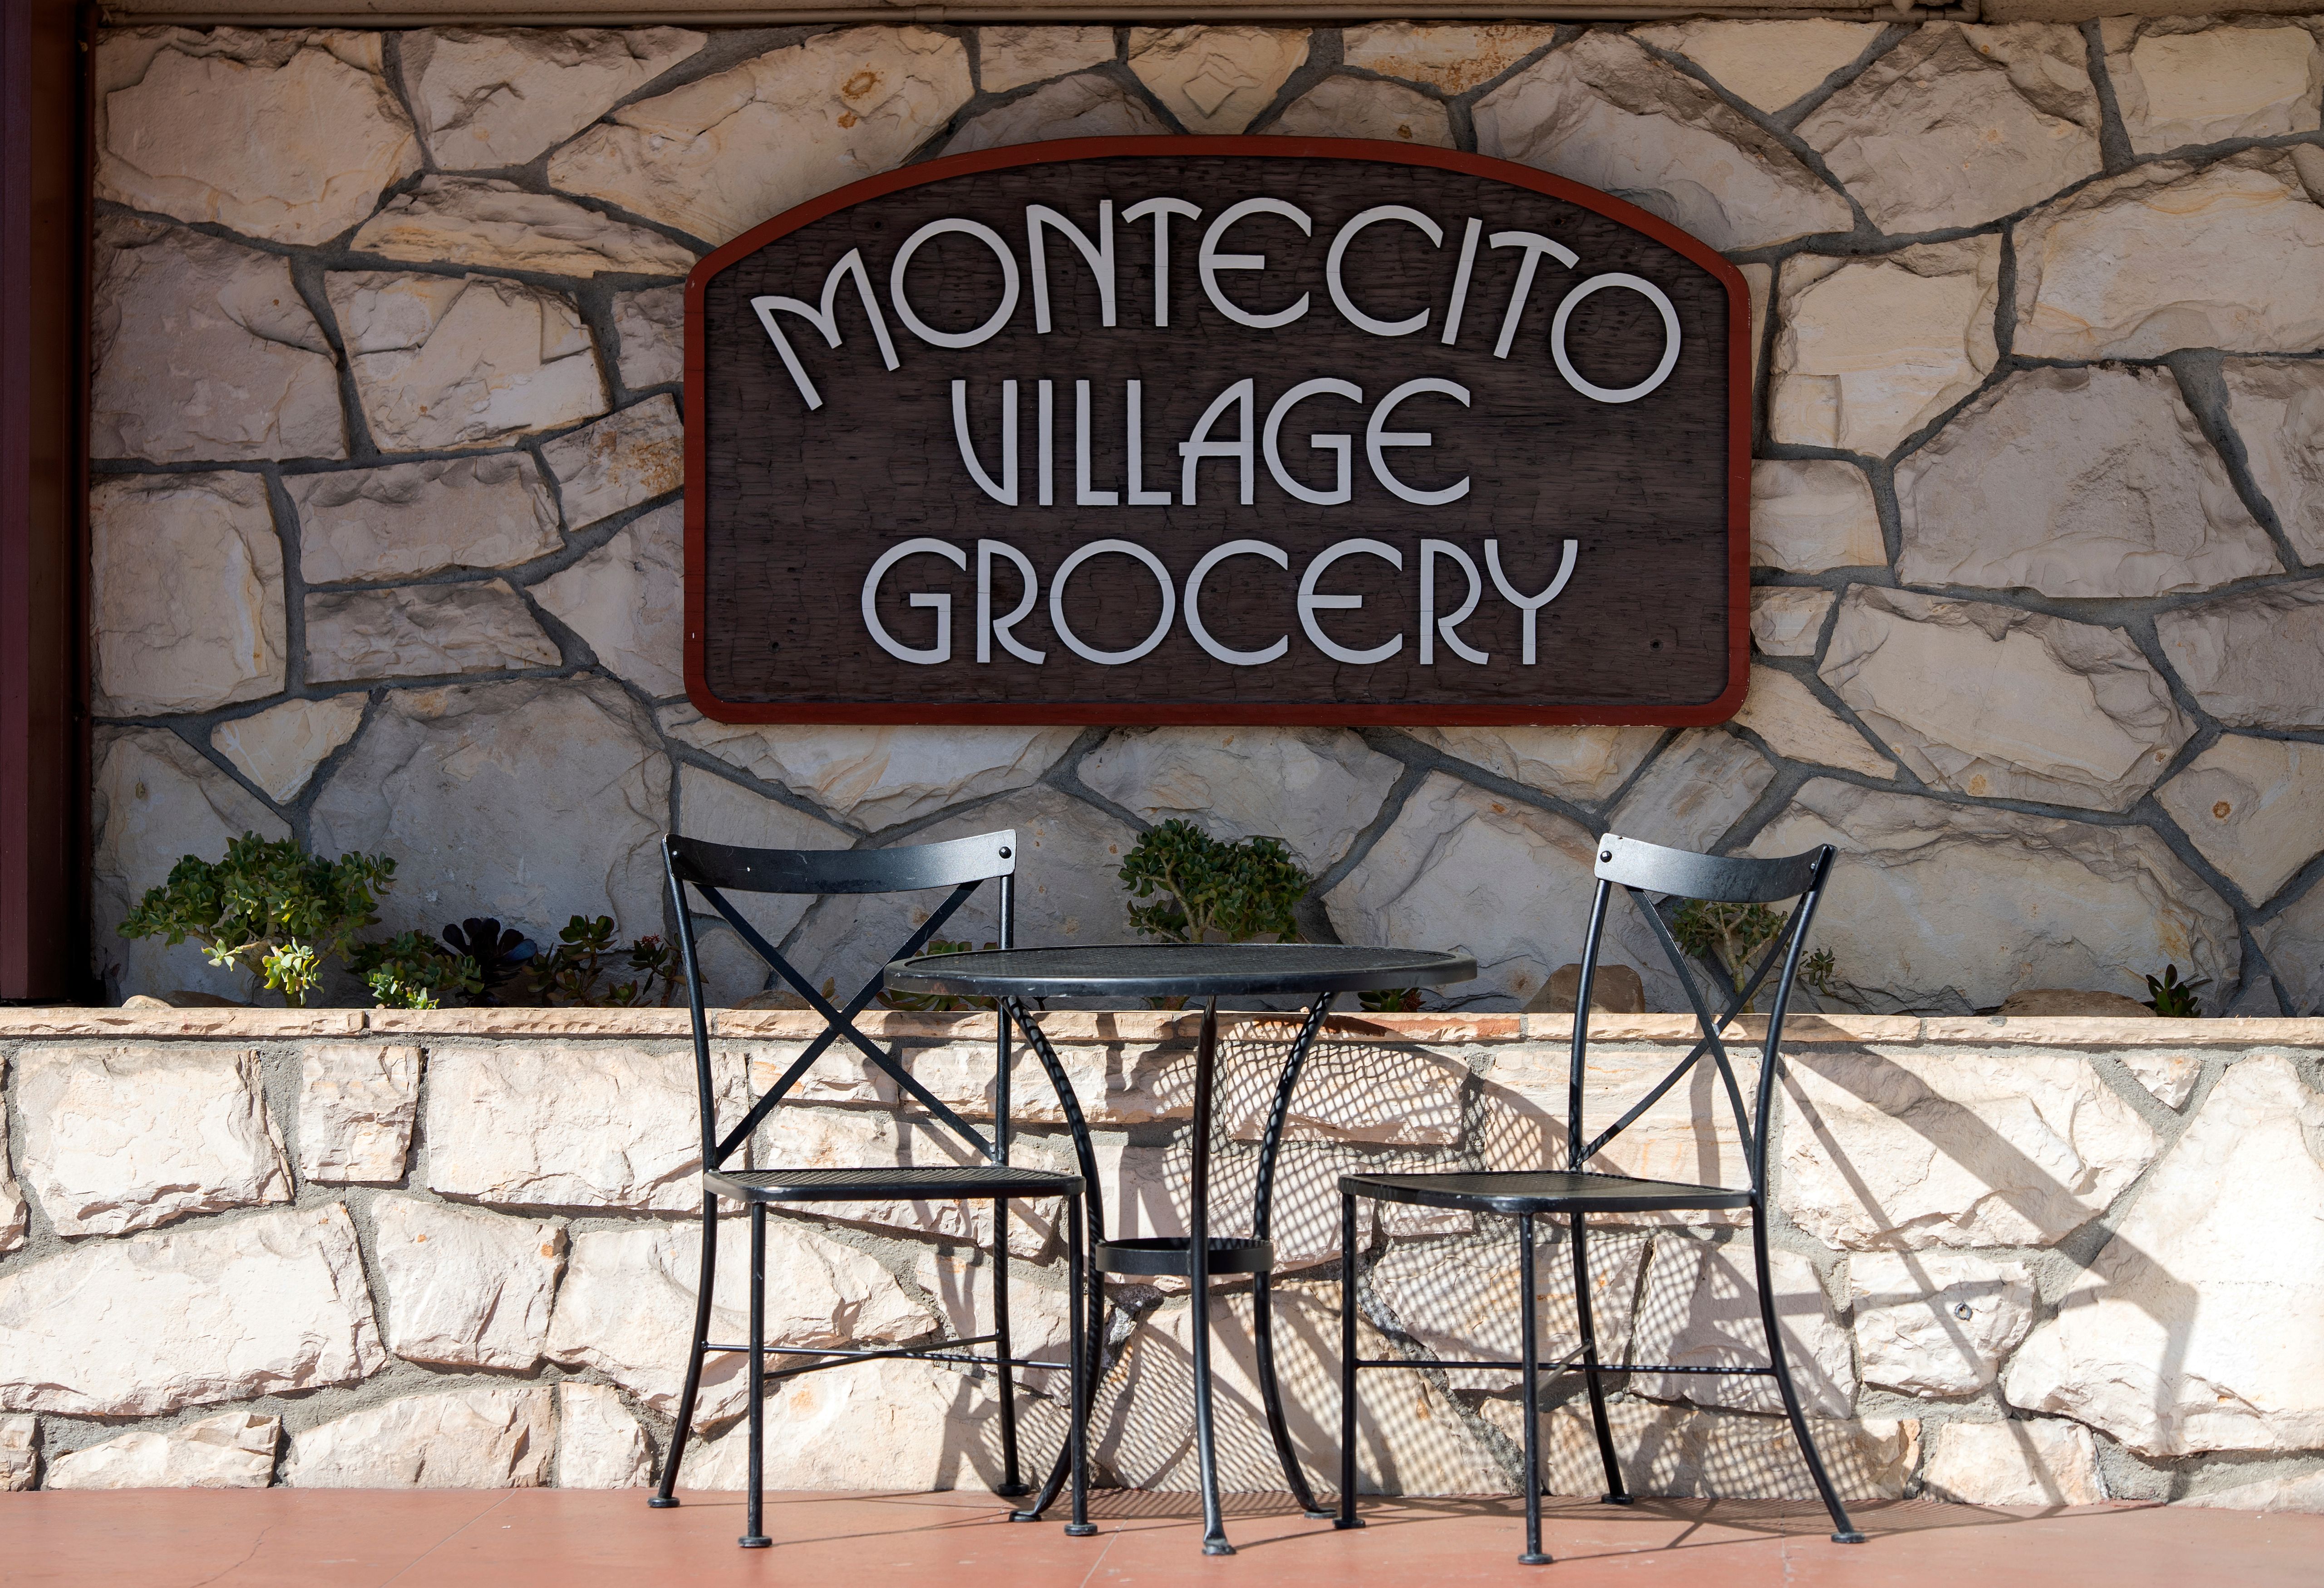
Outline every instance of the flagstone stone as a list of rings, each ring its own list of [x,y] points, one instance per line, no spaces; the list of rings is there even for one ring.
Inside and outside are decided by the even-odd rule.
[[[2156,618],[2156,632],[2166,659],[2201,707],[2227,726],[2285,729],[2324,726],[2324,580],[2276,586],[2163,613]]]
[[[2074,27],[2029,22],[1982,27],[1941,20],[1923,24],[1803,120],[1796,130],[1883,231],[1895,235],[1980,225],[2043,199],[2100,169],[2098,103],[2088,74],[2082,37]]]
[[[1801,762],[1854,771],[1874,778],[1891,779],[1896,775],[1896,764],[1867,742],[1861,734],[1824,704],[1799,677],[1774,668],[1753,666],[1748,695],[1732,720],[1735,725],[1756,733],[1775,754]]]
[[[89,506],[95,709],[104,715],[151,716],[205,710],[278,693],[283,688],[286,644],[281,549],[262,477],[250,473],[104,477],[93,486]]]
[[[1122,730],[1081,760],[1075,771],[1085,785],[1147,820],[1187,819],[1218,840],[1235,841],[1258,835],[1280,838],[1311,872],[1320,873],[1337,862],[1374,818],[1402,771],[1401,763],[1368,747],[1357,734],[1344,729],[1266,730],[1164,728]]]
[[[1616,1451],[1628,1492],[1652,1497],[1815,1501],[1820,1498],[1800,1454],[1789,1422],[1784,1417],[1685,1408],[1625,1397],[1609,1407]],[[1911,1418],[1863,1417],[1842,1420],[1812,1419],[1811,1431],[1836,1489],[1849,1501],[1900,1498],[1919,1465],[1922,1422]],[[1588,1407],[1568,1403],[1544,1414],[1542,1421],[1545,1487],[1558,1494],[1597,1494],[1605,1489],[1601,1459]],[[1515,1399],[1491,1399],[1480,1408],[1486,1421],[1513,1441],[1522,1437],[1521,1412]]]
[[[514,452],[288,477],[284,484],[299,512],[301,576],[309,585],[419,577],[453,568],[508,568],[547,555],[560,545],[557,508],[537,463],[529,453]]]
[[[1664,731],[1655,727],[1617,726],[1476,728],[1456,727],[1407,729],[1413,737],[1492,773],[1583,805],[1600,805],[1623,785],[1661,739]]]
[[[1763,655],[1788,657],[1813,656],[1820,642],[1824,622],[1836,598],[1831,591],[1809,587],[1761,587],[1752,590],[1750,620],[1754,645]]]
[[[675,697],[685,693],[682,582],[684,550],[683,504],[674,502],[636,518],[599,548],[531,588],[532,598],[589,644],[601,664],[653,697]]]
[[[171,463],[345,457],[347,438],[339,402],[336,360],[320,327],[294,285],[288,259],[215,237],[110,214],[97,221],[91,286],[89,446],[92,456]]]
[[[308,1182],[393,1184],[403,1179],[418,1100],[422,1056],[419,1047],[397,1044],[309,1044],[301,1050],[298,1115],[299,1177]]]
[[[1309,37],[1305,30],[1236,26],[1191,26],[1173,28],[1134,28],[1130,33],[1127,59],[1130,69],[1190,133],[1242,134],[1309,56]]]
[[[0,1491],[20,1491],[32,1487],[38,1464],[38,1419],[29,1416],[0,1417]]]
[[[818,34],[652,97],[633,101],[550,156],[548,172],[552,188],[604,200],[715,245],[823,191],[893,168],[947,124],[973,94],[966,46],[949,34],[918,26],[855,28]]]
[[[2145,28],[2127,48],[2109,47],[2106,59],[2118,108],[2134,151],[2144,155],[2234,138],[2277,136],[2318,129],[2319,89],[2324,89],[2324,52],[2311,31],[2297,23],[2250,20],[2232,23],[2208,17],[2197,29],[2168,22]]]
[[[395,1489],[499,1489],[540,1487],[544,1483],[551,1449],[551,1395],[548,1387],[467,1385],[447,1392],[405,1396],[327,1421],[294,1436],[282,1482],[293,1488]]]
[[[1763,247],[1810,235],[1849,231],[1854,219],[1844,198],[1803,167],[1786,147],[1697,81],[1655,60],[1625,36],[1593,31],[1508,78],[1477,103],[1473,112],[1479,152],[1533,165],[1625,197],[1721,251]]]
[[[1520,23],[1429,23],[1383,22],[1348,27],[1342,34],[1343,59],[1349,66],[1431,86],[1449,96],[1458,96],[1497,78],[1554,41],[1554,26]]]
[[[551,1223],[506,1216],[392,1193],[372,1202],[373,1256],[383,1290],[383,1329],[387,1348],[404,1360],[438,1365],[527,1371],[545,1350],[554,1290],[565,1260],[565,1232]]]
[[[1923,1491],[1935,1498],[1975,1505],[2056,1506],[2097,1504],[2107,1498],[2093,1438],[2089,1429],[2063,1420],[2037,1419],[1999,1422],[1950,1421],[1933,1431],[1930,1453],[1921,1476]]]
[[[1446,1359],[1521,1359],[1519,1283],[1514,1237],[1504,1220],[1480,1240],[1393,1240],[1366,1275],[1370,1295],[1430,1356]],[[1648,1258],[1648,1238],[1644,1232],[1592,1228],[1590,1249],[1591,1322],[1603,1360],[1630,1360],[1636,1302]],[[1544,1238],[1536,1253],[1535,1300],[1539,1357],[1560,1361],[1579,1350],[1581,1338],[1569,1233],[1562,1231]],[[1507,1390],[1511,1377],[1506,1371],[1446,1369],[1445,1384],[1454,1390]]]
[[[683,275],[694,266],[696,252],[647,228],[613,219],[567,199],[525,190],[504,180],[430,176],[388,203],[359,230],[350,244],[351,251],[401,261],[437,263],[583,278],[604,274]]]
[[[1633,1361],[1699,1367],[1763,1365],[1768,1357],[1753,1257],[1748,1240],[1720,1243],[1677,1235],[1658,1236],[1639,1306]],[[1858,1385],[1848,1330],[1840,1323],[1812,1261],[1798,1253],[1778,1249],[1768,1253],[1777,1317],[1796,1390],[1810,1417],[1846,1417],[1854,1408]],[[1784,1405],[1772,1380],[1747,1377],[1666,1373],[1636,1375],[1632,1384],[1640,1394],[1703,1406],[1768,1413],[1782,1413]]]
[[[683,288],[672,286],[616,294],[613,300],[613,318],[619,347],[618,366],[622,385],[632,393],[647,387],[679,382],[683,377]]]
[[[562,655],[521,597],[504,579],[476,582],[310,594],[305,599],[309,679],[316,684],[558,666]]]
[[[1765,112],[1777,113],[1819,88],[1835,72],[1854,63],[1882,36],[1877,23],[1848,23],[1828,19],[1782,21],[1701,20],[1656,24],[1633,29],[1632,36],[1646,43],[1687,56],[1730,92]]]
[[[418,30],[401,35],[401,60],[407,95],[437,165],[448,171],[521,166],[582,130],[616,103],[698,50],[706,35],[678,28],[613,30],[522,28]]]
[[[135,1430],[54,1458],[43,1477],[43,1490],[102,1490],[165,1488],[264,1488],[271,1484],[281,1424],[278,1417],[240,1410],[163,1430]]]
[[[2301,897],[2255,929],[2255,938],[2273,969],[2294,1013],[2324,1013],[2324,888],[2310,886]],[[2278,1011],[2270,1006],[2261,1011],[2271,1015]]]
[[[2194,730],[2172,697],[2168,686],[2126,632],[1995,605],[1952,600],[1858,585],[1843,598],[1819,675],[1924,782],[1978,798],[2016,798],[2123,811],[2144,794]]]
[[[1898,576],[1909,583],[2030,588],[2064,597],[2144,596],[2209,587],[2282,569],[2273,544],[2245,505],[2167,369],[2109,367],[2025,369],[1976,399],[1933,439],[1899,464],[1895,481],[1901,534]]]
[[[1116,59],[1114,31],[1107,26],[1023,26],[1019,27],[984,27],[978,30],[979,75],[982,89],[989,93],[1001,92],[1061,76]]]
[[[1062,78],[973,118],[945,146],[950,154],[1059,139],[1166,134],[1172,130],[1149,104],[1108,76],[1092,73]]]
[[[1925,1398],[1972,1395],[1995,1380],[2003,1362],[2032,1328],[2035,1297],[2030,1272],[2023,1262],[1998,1262],[1969,1253],[1926,1251],[1909,1253],[1858,1252],[1848,1259],[1851,1311],[1865,1384]]]
[[[607,1386],[567,1379],[557,1384],[557,1486],[565,1489],[622,1489],[645,1487],[654,1480],[652,1450],[641,1425],[622,1404],[618,1391]]]
[[[575,531],[680,487],[684,478],[684,431],[674,398],[664,392],[544,445],[542,454],[557,482],[567,525]]]
[[[320,700],[290,700],[252,716],[219,723],[210,733],[211,744],[271,799],[284,805],[295,799],[321,762],[354,734],[362,721],[364,701],[360,695]]]
[[[1744,739],[1713,729],[1684,730],[1659,752],[1646,771],[1633,783],[1608,819],[1612,830],[1646,842],[1702,851],[1711,851],[1775,778],[1775,768]]]
[[[2232,425],[2243,443],[2254,482],[2274,510],[2279,525],[2301,559],[2310,565],[2324,563],[2324,362],[2228,359],[2223,366]]]
[[[1751,474],[1752,564],[1797,573],[1815,573],[1836,568],[1886,565],[1887,554],[1877,508],[1868,480],[1859,466],[1841,460],[1755,460]]]
[[[945,1364],[888,1360],[790,1380],[770,1401],[762,1445],[765,1486],[775,1491],[842,1490],[925,1492],[997,1487],[1001,1478],[997,1426],[999,1405],[989,1380],[973,1379]],[[688,1488],[728,1492],[744,1487],[748,1455],[748,1425],[740,1425],[688,1453],[680,1481]],[[1058,1417],[1055,1428],[1028,1437],[1036,1449],[1048,1450],[1064,1420]],[[1030,1414],[1039,1408],[1019,1398],[1020,1409]]]
[[[1344,76],[1329,77],[1288,106],[1261,131],[1267,134],[1298,136],[1361,137],[1449,148],[1455,145],[1444,104],[1400,85]]]
[[[2207,859],[2237,885],[2254,904],[2264,904],[2324,846],[2324,745],[2229,734],[2222,737],[2156,792],[2159,800]]]

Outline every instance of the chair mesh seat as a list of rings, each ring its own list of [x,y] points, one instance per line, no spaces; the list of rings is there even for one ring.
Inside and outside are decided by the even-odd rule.
[[[738,1169],[720,1170],[705,1175],[706,1183],[732,1197],[749,1202],[842,1201],[895,1198],[934,1198],[1054,1197],[1074,1194],[1083,1187],[1079,1176],[1027,1168],[984,1164],[954,1166]]]
[[[1576,1212],[1589,1213],[1734,1209],[1750,1206],[1750,1192],[1717,1186],[1642,1179],[1582,1171],[1544,1170],[1348,1175],[1339,1180],[1341,1192],[1410,1204],[1511,1214]]]

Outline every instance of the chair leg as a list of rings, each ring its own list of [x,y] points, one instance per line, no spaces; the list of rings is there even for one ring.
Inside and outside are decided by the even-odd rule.
[[[1329,1519],[1331,1513],[1320,1509],[1289,1436],[1273,1348],[1271,1287],[1267,1274],[1253,1276],[1254,1337],[1257,1379],[1272,1442],[1295,1503],[1310,1519]]]
[[[751,1205],[751,1261],[749,1303],[749,1357],[746,1532],[737,1542],[744,1548],[769,1548],[771,1540],[763,1533],[763,1413],[765,1359],[764,1342],[764,1299],[766,1205],[755,1202]]]
[[[1334,1528],[1346,1530],[1366,1525],[1356,1514],[1358,1405],[1357,1399],[1357,1304],[1356,1202],[1352,1195],[1342,1194],[1341,1401],[1340,1500]]]
[[[1071,1473],[1071,1511],[1065,1532],[1068,1537],[1089,1537],[1098,1530],[1088,1520],[1086,1454],[1089,1417],[1094,1392],[1093,1362],[1084,1357],[1084,1330],[1079,1305],[1080,1289],[1086,1277],[1079,1202],[1077,1198],[1065,1208],[1068,1233],[1069,1393],[1071,1404],[1068,1436]]]
[[[1074,1254],[1084,1251],[1083,1216],[1077,1198],[1069,1208],[1068,1250],[1069,1268],[1079,1262],[1077,1274],[1069,1278],[1069,1359],[1076,1373],[1071,1391],[1084,1441],[1104,1370],[1102,1356],[1104,1310],[1102,1277],[1084,1257],[1077,1260]],[[1059,1449],[1043,1485],[1030,1505],[1010,1513],[1012,1521],[1038,1522],[1066,1485],[1072,1469],[1074,1448],[1072,1437]],[[1067,1523],[1067,1536],[1092,1536],[1098,1530],[1084,1519]],[[1089,1291],[1086,1315],[1081,1310],[1084,1285]]]
[[[993,1205],[993,1307],[995,1355],[999,1364],[1000,1430],[1002,1451],[1003,1476],[994,1492],[1005,1498],[1019,1498],[1030,1491],[1019,1476],[1019,1455],[1014,1385],[1008,1278],[1009,1249],[1009,1212],[1007,1199],[996,1199]]]
[[[711,1316],[715,1273],[716,1237],[716,1195],[706,1192],[701,1226],[702,1241],[697,1302],[689,1361],[677,1414],[677,1421],[654,1496],[647,1503],[654,1509],[672,1508],[681,1503],[674,1497],[674,1488],[697,1398]]]
[[[1571,1214],[1571,1237],[1573,1247],[1577,1316],[1585,1368],[1594,1370],[1600,1360],[1591,1302],[1591,1282],[1587,1254],[1587,1223],[1583,1214]],[[1611,1435],[1601,1377],[1591,1370],[1584,1374],[1603,1469],[1609,1485],[1601,1499],[1608,1503],[1628,1505],[1631,1501],[1623,1482]]]
[[[1550,1564],[1551,1558],[1541,1548],[1541,1504],[1538,1348],[1536,1297],[1536,1236],[1532,1214],[1521,1214],[1518,1219],[1520,1247],[1520,1347],[1526,1523],[1526,1549],[1518,1558],[1520,1565]]]
[[[1799,1448],[1834,1526],[1832,1542],[1846,1544],[1865,1543],[1865,1535],[1856,1529],[1827,1472],[1809,1428],[1790,1371],[1779,1330],[1764,1225],[1754,1210],[1753,1230],[1756,1273],[1763,1325],[1775,1377]]]

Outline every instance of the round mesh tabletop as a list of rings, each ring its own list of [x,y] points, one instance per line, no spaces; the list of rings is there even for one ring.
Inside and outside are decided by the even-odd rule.
[[[1024,998],[1114,996],[1240,996],[1339,992],[1442,984],[1473,979],[1478,970],[1473,957],[1465,954],[1314,944],[1130,944],[1067,947],[972,951],[893,962],[885,970],[886,987],[897,992]]]

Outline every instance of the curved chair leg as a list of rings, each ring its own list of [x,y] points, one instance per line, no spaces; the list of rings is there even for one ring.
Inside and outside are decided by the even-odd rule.
[[[1358,1404],[1357,1399],[1357,1317],[1356,1202],[1352,1195],[1342,1194],[1341,1395],[1340,1500],[1334,1527],[1342,1530],[1365,1526],[1356,1514]]]
[[[1290,1440],[1273,1350],[1271,1294],[1268,1275],[1259,1274],[1253,1277],[1254,1334],[1257,1376],[1270,1436],[1290,1492],[1304,1514],[1311,1519],[1330,1519],[1333,1514],[1320,1508]]]
[[[1081,1281],[1073,1282],[1073,1295],[1079,1296],[1080,1283],[1086,1282],[1089,1294],[1085,1325],[1080,1311],[1071,1309],[1071,1359],[1080,1366],[1079,1391],[1080,1411],[1084,1429],[1093,1413],[1095,1399],[1110,1364],[1103,1360],[1104,1302],[1102,1274],[1085,1260]],[[1064,1489],[1069,1477],[1072,1452],[1070,1445],[1060,1448],[1039,1492],[1030,1505],[1010,1513],[1011,1521],[1038,1522]],[[1079,1521],[1067,1524],[1068,1536],[1089,1536],[1098,1531],[1093,1526]],[[1069,1253],[1082,1246],[1079,1223],[1068,1232]],[[1093,1220],[1089,1227],[1093,1242],[1098,1234]]]
[[[1775,1377],[1802,1454],[1834,1525],[1832,1542],[1846,1544],[1864,1543],[1865,1536],[1855,1528],[1829,1476],[1809,1429],[1792,1377],[1779,1332],[1765,1230],[1754,1209],[1753,1232],[1756,1273],[1763,1325]]]
[[[1009,1260],[1009,1212],[1007,1200],[996,1198],[993,1205],[993,1292],[994,1348],[999,1365],[1000,1433],[1002,1449],[1003,1480],[993,1491],[1003,1498],[1019,1498],[1031,1491],[1020,1478],[1013,1369],[1010,1360],[1013,1355],[1009,1305],[1008,1272]]]
[[[1587,1228],[1585,1215],[1576,1213],[1571,1215],[1571,1236],[1573,1251],[1578,1325],[1585,1367],[1594,1369],[1600,1361],[1591,1303],[1591,1284],[1586,1246]],[[1612,1438],[1600,1374],[1590,1371],[1584,1374],[1602,1464],[1609,1487],[1601,1498],[1608,1503],[1627,1505],[1631,1501],[1623,1482]]]
[[[702,1242],[697,1302],[689,1361],[677,1415],[677,1421],[656,1491],[647,1503],[656,1509],[677,1507],[680,1502],[674,1497],[674,1488],[697,1398],[711,1315],[715,1273],[716,1242],[715,1238],[716,1200],[715,1193],[705,1192],[701,1227]]]
[[[1093,1394],[1077,1298],[1084,1276],[1084,1255],[1077,1199],[1065,1209],[1068,1235],[1068,1284],[1069,1339],[1068,1347],[1070,1409],[1068,1436],[1072,1489],[1070,1517],[1065,1531],[1068,1537],[1089,1537],[1098,1531],[1088,1519],[1086,1455],[1089,1413]]]
[[[1541,1549],[1540,1408],[1538,1402],[1538,1348],[1536,1297],[1536,1236],[1532,1214],[1521,1214],[1518,1219],[1520,1251],[1521,1345],[1520,1349],[1526,1524],[1526,1549],[1518,1558],[1520,1565],[1550,1564],[1552,1558]]]
[[[771,1541],[763,1532],[763,1433],[765,1353],[764,1343],[764,1297],[766,1204],[754,1202],[751,1205],[751,1242],[749,1316],[750,1324],[749,1357],[746,1530],[737,1541],[742,1548],[766,1548]]]

